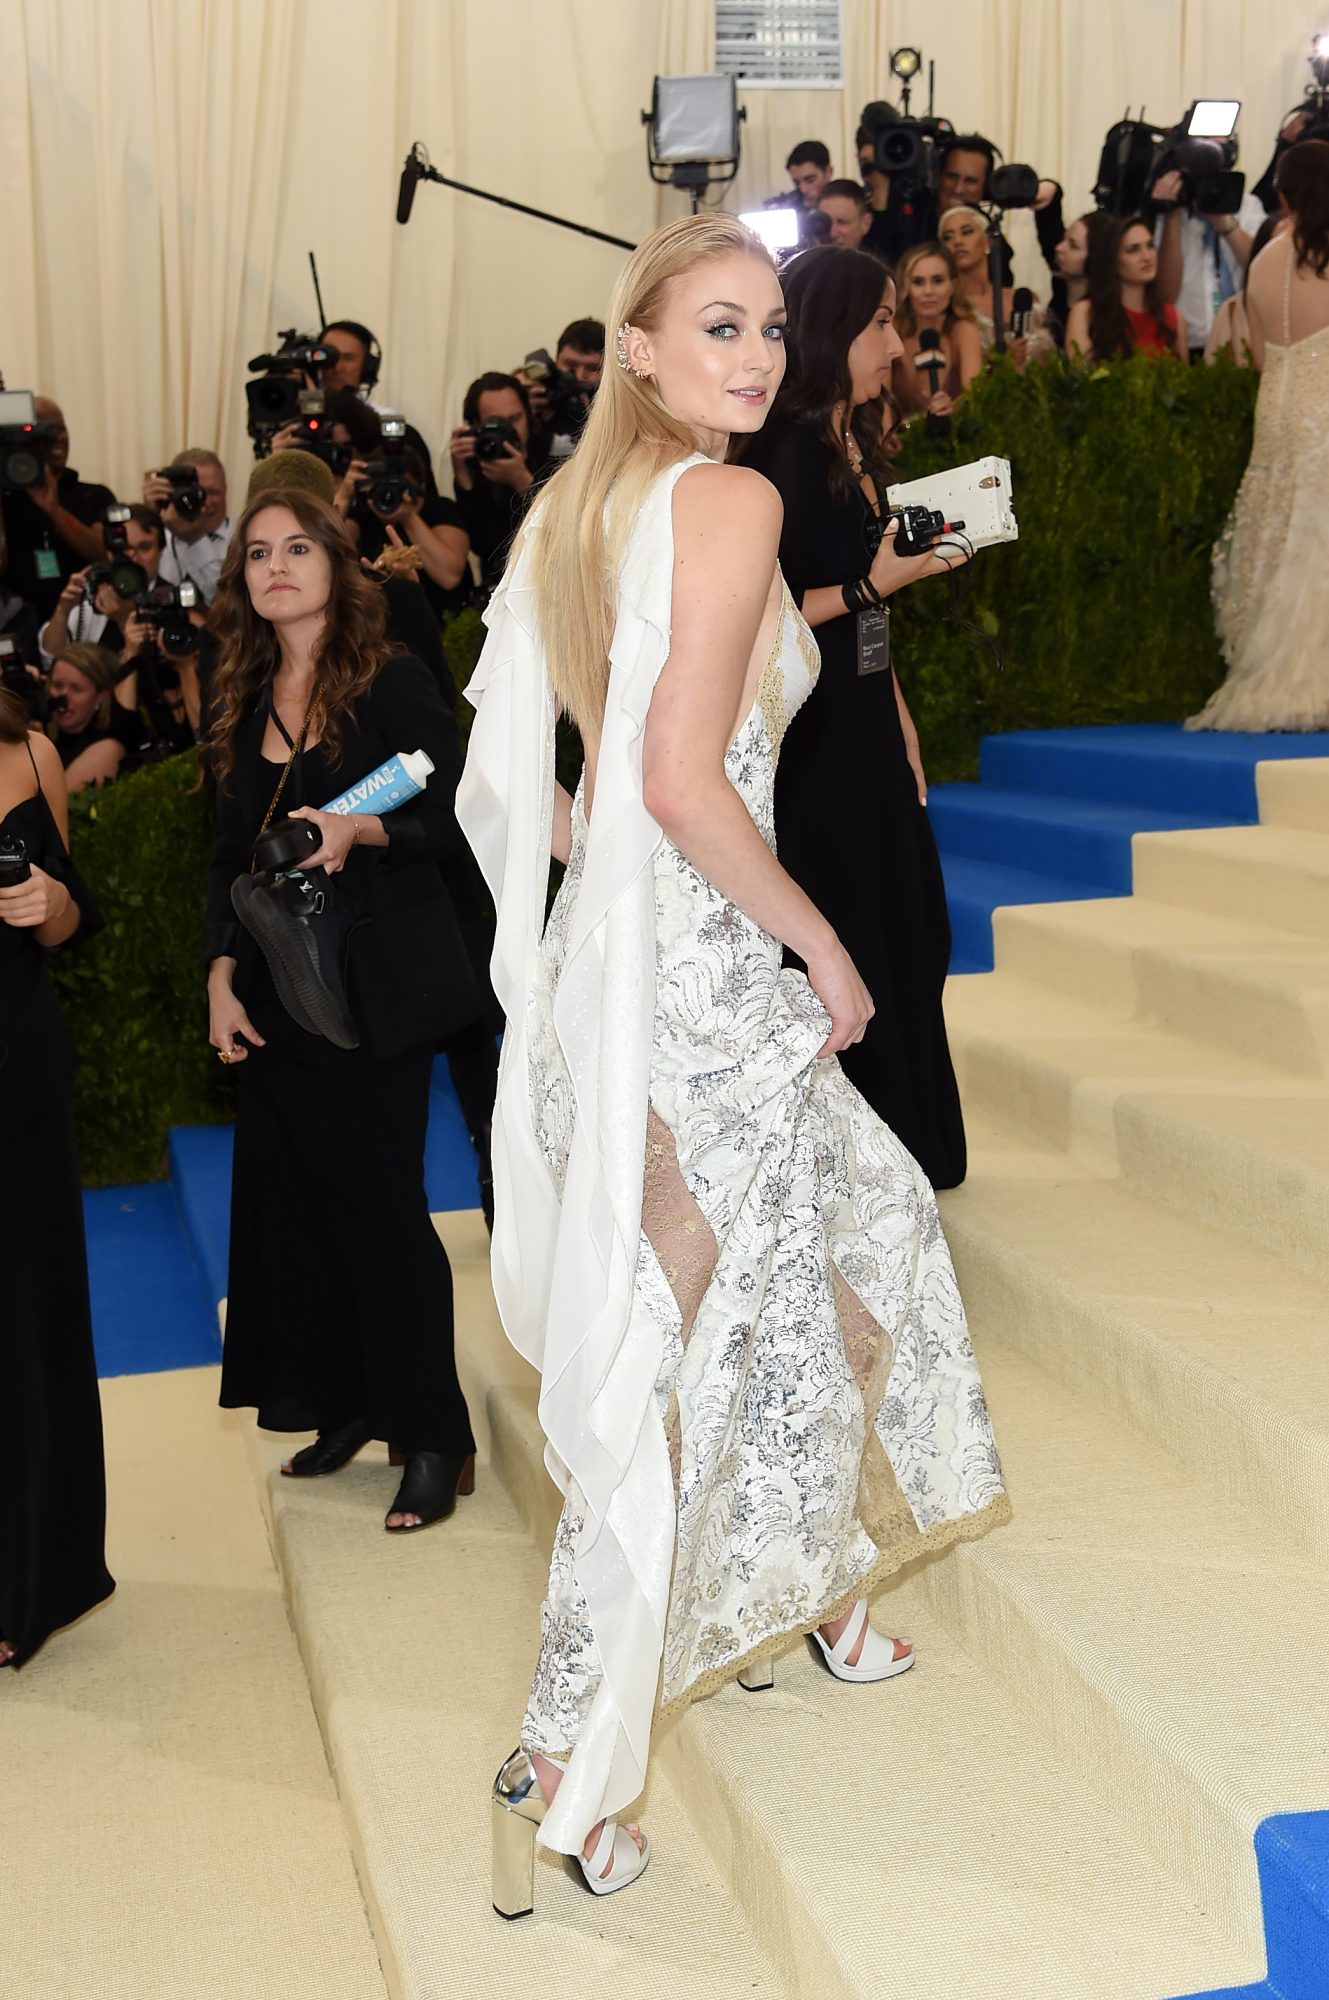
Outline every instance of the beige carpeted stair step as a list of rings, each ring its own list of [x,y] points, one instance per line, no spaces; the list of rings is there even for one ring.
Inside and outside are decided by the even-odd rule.
[[[657,1758],[684,1790],[721,1867],[797,1994],[945,2000],[982,1991],[986,2000],[1100,2000],[1102,1965],[1112,1958],[1115,1993],[1144,2000],[1258,1972],[1261,1932],[1253,1861],[1225,1820],[1219,1830],[1225,1870],[1177,1892],[1168,1860],[1142,1842],[1133,1814],[1123,1815],[1113,1776],[1085,1760],[1076,1771],[1051,1743],[1026,1687],[1004,1688],[980,1651],[939,1618],[929,1568],[900,1582],[879,1601],[878,1622],[913,1635],[921,1657],[915,1672],[881,1690],[840,1688],[799,1641],[779,1662],[775,1692],[749,1696],[734,1688],[695,1706],[660,1734]],[[557,1516],[559,1497],[545,1474],[533,1383],[494,1345],[494,1327],[471,1322],[471,1366],[495,1378],[488,1397],[494,1469],[517,1500],[534,1539],[547,1546]],[[868,1735],[847,1720],[856,1713],[872,1715]],[[882,1938],[882,1908],[902,1913]],[[1162,1787],[1172,1788],[1172,1767],[1163,1763]],[[1069,1721],[1063,1735],[1080,1758]]]
[[[1268,760],[1257,765],[1256,776],[1261,822],[1329,833],[1329,759]]]
[[[1117,1181],[1094,1176],[1060,1154],[1029,1146],[995,1128],[971,1121],[969,1179],[942,1199],[943,1216],[969,1312],[987,1334],[999,1336],[1070,1389],[1133,1426],[1238,1504],[1260,1513],[1318,1561],[1329,1551],[1329,1286],[1231,1235],[1197,1225]]]
[[[1322,1078],[1329,1074],[1329,941],[1134,896],[1066,904],[1014,906],[993,913],[997,970],[1090,1003],[1117,1017],[1139,1020],[1294,1074]]]
[[[995,972],[949,983],[946,1016],[965,1103],[1109,1173],[1119,1171],[1136,1189],[1183,1213],[1293,1261],[1317,1277],[1329,1277],[1329,1087],[1134,1021],[1114,1020],[1100,1009],[1009,974]]]
[[[1133,888],[1137,895],[1329,939],[1329,832],[1308,831],[1295,826],[1276,824],[1180,832],[1137,834],[1133,840]]]

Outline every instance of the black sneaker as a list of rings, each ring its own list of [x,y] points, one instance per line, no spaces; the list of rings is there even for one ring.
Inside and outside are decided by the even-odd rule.
[[[299,1026],[346,1050],[358,1047],[360,1038],[346,1000],[340,960],[349,925],[333,907],[330,885],[318,886],[300,873],[271,875],[264,870],[237,878],[230,894],[237,917],[258,944],[269,967],[280,1002]]]

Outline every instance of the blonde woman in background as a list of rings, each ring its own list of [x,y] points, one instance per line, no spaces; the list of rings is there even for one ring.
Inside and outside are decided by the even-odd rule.
[[[866,1599],[913,1557],[978,1533],[1007,1514],[998,1458],[934,1197],[920,1169],[849,1084],[834,1055],[863,1036],[873,1002],[838,935],[776,860],[773,827],[775,765],[785,724],[810,691],[819,656],[777,568],[782,506],[760,473],[725,461],[732,438],[760,429],[784,375],[784,302],[772,258],[736,217],[700,213],[657,231],[630,258],[611,301],[610,361],[577,450],[539,500],[488,613],[489,636],[468,695],[477,708],[457,810],[496,898],[494,983],[507,1018],[494,1133],[494,1290],[508,1335],[539,1371],[547,1464],[565,1494],[526,1720],[494,1786],[494,1906],[510,1917],[533,1907],[533,1828],[603,1895],[636,1881],[650,1856],[644,1833],[615,1819],[642,1790],[654,1717],[729,1682],[769,1685],[771,1656],[807,1634],[838,1681],[875,1683],[910,1667],[913,1647],[871,1625]],[[575,797],[554,782],[554,728],[560,709],[580,725],[587,761]],[[888,324],[862,330],[883,379],[894,348]],[[550,854],[567,870],[546,926]],[[808,970],[781,969],[786,945]]]
[[[895,325],[905,351],[892,364],[891,391],[905,417],[924,411],[937,418],[951,415],[957,401],[983,367],[982,343],[972,306],[959,294],[957,266],[949,252],[936,242],[928,242],[912,247],[901,260],[896,273],[897,305]],[[937,372],[918,366],[925,331],[937,334],[938,341],[928,345],[943,358],[944,368]]]
[[[938,233],[942,247],[949,252],[957,271],[956,297],[971,307],[984,354],[992,350],[996,338],[989,259],[988,220],[975,207],[961,206],[947,210],[940,221]],[[1035,299],[1027,333],[1011,335],[1015,288],[1008,285],[1002,289],[1002,315],[1007,347],[1021,372],[1029,360],[1048,357],[1055,345],[1041,305]]]

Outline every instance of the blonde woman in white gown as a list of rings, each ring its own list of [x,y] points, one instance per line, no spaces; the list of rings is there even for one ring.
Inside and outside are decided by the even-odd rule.
[[[839,939],[774,857],[773,787],[781,733],[811,686],[819,655],[776,567],[781,503],[759,473],[723,462],[731,434],[760,427],[783,375],[783,298],[770,256],[736,218],[704,214],[670,224],[633,253],[611,305],[617,343],[577,451],[543,495],[488,614],[489,636],[468,695],[477,708],[457,810],[496,898],[495,984],[508,1021],[494,1127],[494,1289],[507,1334],[539,1371],[548,1467],[565,1495],[522,1739],[494,1785],[494,1906],[511,1917],[532,1908],[534,1839],[579,1859],[589,1887],[603,1895],[637,1879],[650,1854],[644,1833],[615,1819],[642,1791],[654,1716],[740,1677],[761,1686],[779,1649],[807,1633],[839,1680],[877,1682],[913,1664],[912,1646],[869,1625],[866,1598],[906,1562],[1006,1518],[999,1460],[932,1191],[916,1164],[845,1080],[834,1053],[862,1035],[873,1004]],[[574,799],[554,783],[554,721],[561,706],[581,725],[587,769]],[[551,851],[568,870],[546,927],[546,888]],[[884,381],[896,343],[873,321]],[[936,566],[925,557],[900,561],[900,583]],[[808,965],[808,976],[781,967],[784,944]]]
[[[1245,298],[1252,360],[1261,373],[1251,456],[1229,521],[1214,551],[1213,592],[1216,622],[1228,668],[1227,678],[1187,728],[1238,732],[1329,730],[1329,362],[1329,143],[1307,140],[1286,151],[1279,165],[1277,186],[1293,226],[1264,249],[1252,264]]]

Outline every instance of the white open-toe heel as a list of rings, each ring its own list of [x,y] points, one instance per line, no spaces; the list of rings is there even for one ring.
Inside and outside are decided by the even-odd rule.
[[[840,1637],[832,1647],[816,1629],[809,1635],[819,1648],[829,1671],[842,1681],[863,1683],[881,1681],[898,1675],[913,1667],[915,1656],[911,1642],[891,1638],[876,1631],[869,1623],[867,1599],[859,1599],[852,1608]],[[849,1666],[847,1661],[862,1634],[862,1647],[857,1664]]]
[[[535,1831],[548,1809],[533,1762],[520,1746],[507,1759],[493,1782],[491,1812],[492,1860],[492,1900],[496,1913],[510,1920],[531,1913],[534,1905],[534,1865]],[[650,1841],[643,1833],[641,1849],[617,1820],[606,1819],[591,1857],[577,1856],[587,1887],[599,1897],[629,1886],[644,1872],[650,1857]]]

